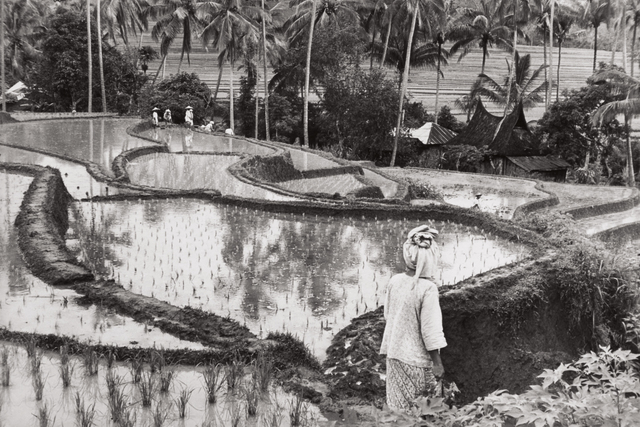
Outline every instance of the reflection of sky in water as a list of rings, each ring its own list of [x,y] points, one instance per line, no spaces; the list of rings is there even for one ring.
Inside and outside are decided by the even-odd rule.
[[[0,161],[12,163],[30,164],[42,166],[48,166],[59,170],[66,187],[70,194],[77,199],[106,194],[106,184],[100,183],[91,176],[83,165],[42,154],[26,150],[4,146],[0,146]],[[109,187],[109,194],[117,194],[117,189],[113,187]]]
[[[151,143],[128,135],[126,129],[140,120],[136,119],[79,119],[77,120],[30,122],[20,123],[4,124],[0,133],[0,142],[10,144],[17,144],[22,146],[35,148],[57,154],[90,161],[100,165],[105,173],[111,173],[111,164],[114,158],[122,152],[136,147],[152,145]]]
[[[74,367],[70,387],[63,389],[60,374],[60,358],[56,353],[46,352],[41,360],[41,375],[45,382],[42,402],[36,402],[32,379],[30,360],[23,348],[7,343],[0,343],[8,352],[11,369],[11,385],[2,389],[3,405],[0,414],[0,424],[4,426],[23,427],[39,425],[36,415],[45,402],[51,414],[50,425],[61,426],[78,426],[75,398],[76,394],[83,398],[85,407],[95,404],[94,426],[114,426],[108,404],[107,367],[102,358],[96,376],[87,376],[80,357],[70,356],[70,363]],[[186,427],[219,426],[231,426],[231,403],[238,399],[231,394],[226,396],[226,384],[221,389],[218,402],[212,406],[207,403],[202,373],[205,367],[181,367],[171,366],[164,368],[173,372],[172,384],[167,393],[154,392],[152,408],[142,408],[140,391],[133,383],[129,364],[116,362],[112,367],[113,377],[121,380],[120,386],[136,419],[135,426],[152,426],[154,412],[158,403],[168,410],[168,416],[163,425]],[[269,426],[263,417],[279,405],[281,414],[277,418],[282,420],[279,426],[290,427],[288,409],[293,396],[284,392],[281,388],[271,387],[269,391],[269,399],[261,399],[258,405],[258,416],[250,420],[243,416],[240,426]],[[186,419],[179,419],[175,401],[184,389],[192,391],[187,407]],[[309,406],[310,414],[317,419],[324,419],[315,407]]]
[[[72,302],[79,295],[72,291],[52,288],[31,274],[24,263],[17,242],[17,230],[14,224],[24,193],[30,185],[32,178],[0,172],[0,295],[4,296],[0,302],[0,326],[16,331],[73,336],[81,340],[128,346],[132,340],[142,346],[149,347],[155,344],[167,347],[202,347],[195,344],[182,341],[172,336],[153,329],[148,331],[143,325],[96,306],[80,307]],[[68,306],[63,305],[65,297],[69,302]]]
[[[190,305],[239,320],[260,336],[269,331],[288,330],[298,334],[321,358],[335,332],[347,325],[351,318],[375,308],[382,303],[386,283],[391,275],[403,269],[400,247],[406,232],[417,224],[401,221],[366,221],[298,215],[268,213],[186,199],[181,200],[98,203],[81,202],[73,205],[73,238],[78,240],[83,253],[78,255],[98,274],[114,278],[127,289],[181,306]],[[453,224],[436,224],[442,231],[440,239],[442,251],[440,282],[447,284],[519,259],[525,254],[523,248]]]
[[[289,201],[300,200],[296,198],[276,193],[263,188],[242,182],[229,173],[227,168],[240,160],[240,156],[163,153],[154,153],[136,158],[127,164],[127,172],[132,184],[180,190],[209,189],[218,190],[224,195],[229,195],[247,198],[280,201]]]

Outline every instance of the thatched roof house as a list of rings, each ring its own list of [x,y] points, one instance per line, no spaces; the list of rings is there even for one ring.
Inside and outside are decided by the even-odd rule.
[[[539,156],[538,142],[531,131],[525,118],[522,102],[515,109],[505,117],[497,117],[487,111],[482,102],[478,101],[475,112],[468,126],[459,134],[447,142],[445,146],[458,145],[468,145],[478,147],[486,147],[496,152],[495,157],[481,165],[481,173],[517,176],[526,176],[557,181],[564,181],[569,164],[562,159]]]

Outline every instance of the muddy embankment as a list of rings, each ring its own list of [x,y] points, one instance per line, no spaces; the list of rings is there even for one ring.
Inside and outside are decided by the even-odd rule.
[[[588,346],[591,330],[569,331],[568,309],[561,300],[556,275],[552,263],[555,255],[550,251],[540,258],[524,261],[514,266],[503,267],[466,280],[454,286],[443,287],[440,292],[444,332],[449,345],[441,351],[447,380],[455,382],[460,390],[457,403],[467,403],[496,390],[505,389],[515,394],[526,390],[544,368],[555,368],[559,363],[571,361]],[[378,353],[385,324],[382,307],[355,319],[351,325],[338,333],[329,349],[323,368],[331,371],[329,380],[332,391],[331,398],[357,403],[372,402],[381,405],[385,398],[385,384],[380,377],[386,370],[386,359]]]

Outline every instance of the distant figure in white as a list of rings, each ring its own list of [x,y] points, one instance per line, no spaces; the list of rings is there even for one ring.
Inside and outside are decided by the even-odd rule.
[[[225,135],[229,135],[233,136],[234,134],[234,133],[233,129],[229,128],[228,127],[225,131]]]
[[[204,131],[207,132],[213,132],[215,124],[213,120],[212,120],[205,126],[204,127]]]
[[[171,124],[172,122],[172,117],[170,109],[166,109],[163,116],[164,120],[167,124]]]
[[[160,111],[159,108],[155,107],[154,107],[152,111],[152,121],[154,126],[157,127],[159,126],[159,121],[158,112]]]
[[[410,231],[403,247],[403,257],[409,272],[394,275],[389,281],[384,308],[384,315],[386,322],[380,353],[386,355],[386,382],[387,404],[390,408],[399,411],[410,411],[413,400],[419,396],[439,397],[442,393],[438,383],[445,373],[440,356],[440,349],[447,345],[443,331],[438,289],[435,280],[439,250],[435,241],[438,231],[424,224]]]
[[[186,124],[191,127],[192,125],[193,127],[193,109],[191,106],[187,106],[186,108],[185,115],[185,124]]]

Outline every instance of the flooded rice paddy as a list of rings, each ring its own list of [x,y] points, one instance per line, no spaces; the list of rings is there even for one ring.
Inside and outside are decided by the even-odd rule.
[[[205,376],[209,367],[185,367],[162,364],[162,351],[153,367],[145,363],[136,368],[135,361],[124,363],[115,362],[109,367],[103,358],[96,364],[86,364],[88,357],[69,356],[37,350],[29,355],[24,347],[0,342],[0,370],[2,374],[0,393],[0,425],[16,427],[27,427],[39,425],[72,426],[94,425],[111,427],[126,425],[147,426],[158,425],[188,427],[237,425],[246,427],[271,425],[285,427],[291,426],[289,411],[297,399],[272,385],[249,401],[251,389],[251,366],[239,366],[238,385],[233,389],[221,378],[217,379],[216,403],[209,404]],[[310,426],[324,419],[315,408],[304,403],[304,416]],[[133,421],[132,425],[113,422],[114,413],[120,413],[123,420]],[[86,419],[92,414],[92,424],[80,424],[79,407]],[[247,416],[248,406],[255,404],[255,416]],[[63,380],[63,370],[70,383],[65,387]],[[180,406],[184,406],[184,418],[180,413]],[[41,424],[43,418],[47,419],[50,424]]]
[[[386,283],[392,274],[402,271],[405,267],[399,251],[405,235],[416,223],[401,221],[356,220],[287,214],[276,214],[188,199],[105,202],[77,202],[73,204],[70,238],[76,241],[77,255],[98,275],[114,279],[133,292],[151,296],[178,306],[192,306],[235,319],[261,337],[272,331],[289,331],[300,337],[321,359],[332,337],[358,315],[376,308],[382,303]],[[493,237],[480,231],[453,224],[434,223],[440,231],[441,267],[438,279],[441,284],[451,284],[471,276],[518,260],[528,254],[522,247]]]

